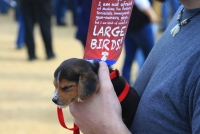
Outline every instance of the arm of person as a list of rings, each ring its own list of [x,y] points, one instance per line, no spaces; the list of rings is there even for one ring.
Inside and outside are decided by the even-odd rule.
[[[73,102],[70,106],[70,111],[72,115],[74,118],[74,122],[80,129],[83,133],[90,134],[131,134],[127,127],[125,125],[122,120],[121,110],[121,106],[119,102],[110,79],[109,72],[108,68],[105,62],[100,62],[100,65],[98,74],[100,83],[100,87],[98,91],[89,99],[88,100],[81,103],[77,102],[78,101]]]
[[[138,9],[148,16],[150,21],[150,22],[155,23],[153,22],[157,22],[157,15],[151,5],[149,1],[150,0],[135,0],[134,2]]]

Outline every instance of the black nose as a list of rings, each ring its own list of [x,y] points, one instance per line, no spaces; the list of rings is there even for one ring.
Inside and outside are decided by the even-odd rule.
[[[58,102],[58,98],[57,97],[53,97],[52,100],[56,105]]]

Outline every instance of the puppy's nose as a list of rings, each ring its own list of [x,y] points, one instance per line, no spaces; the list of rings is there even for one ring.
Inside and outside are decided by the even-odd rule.
[[[53,97],[52,100],[56,105],[58,102],[58,98],[57,97]]]

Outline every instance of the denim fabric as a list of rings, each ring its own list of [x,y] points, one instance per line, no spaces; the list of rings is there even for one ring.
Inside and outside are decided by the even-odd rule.
[[[67,0],[54,0],[55,2],[55,4],[54,9],[55,7],[54,11],[55,9],[56,21],[58,23],[65,23],[65,13],[67,9]]]
[[[171,19],[171,18],[176,12],[180,5],[180,2],[177,0],[169,0],[165,2],[164,2],[162,6],[162,31],[164,31],[167,27],[168,24]]]
[[[18,30],[17,41],[16,42],[17,48],[21,48],[23,46],[24,42],[24,25],[23,16],[20,10],[17,14],[18,27],[19,25]]]
[[[90,17],[90,13],[92,4],[92,0],[81,0],[79,4],[79,8],[78,17],[77,16],[78,20],[77,29],[76,36],[75,34],[76,39],[80,40],[84,48],[86,45],[87,36],[89,25]]]
[[[4,14],[8,13],[9,7],[9,5],[8,4],[3,1],[5,0],[0,0],[0,13],[4,13]]]
[[[66,22],[66,18],[65,13],[68,11],[66,10],[71,10],[72,14],[72,21],[73,25],[77,25],[77,12],[78,0],[53,0],[54,6],[54,13],[56,17],[56,21],[58,25],[60,23],[64,23]]]
[[[154,46],[140,71],[134,83],[133,87],[141,98],[137,110],[133,123],[130,129],[133,134],[200,134],[200,67],[200,45],[199,41],[200,37],[200,34],[196,34],[200,31],[200,15],[198,15],[191,20],[188,24],[183,27],[181,27],[181,31],[174,37],[170,34],[170,30],[177,24],[177,17],[179,12],[183,7],[180,7],[179,11],[177,12],[166,30],[161,37]],[[200,10],[200,8],[195,9],[185,9],[183,19],[190,17]]]
[[[130,84],[131,67],[133,62],[135,58],[136,52],[139,49],[141,49],[143,56],[144,54],[144,59],[146,59],[154,44],[154,36],[152,28],[152,24],[151,23],[147,23],[147,24],[143,26],[140,30],[133,32],[129,32],[126,34],[125,41],[125,51],[126,55],[125,56],[124,63],[122,71],[122,75]],[[140,63],[141,61],[143,59],[140,59]],[[141,62],[140,65],[142,64]],[[142,58],[141,56],[140,58]]]

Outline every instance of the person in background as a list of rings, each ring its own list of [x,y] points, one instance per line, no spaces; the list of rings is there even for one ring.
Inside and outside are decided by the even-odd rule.
[[[92,0],[79,0],[77,1],[78,5],[78,17],[77,17],[78,19],[76,35],[75,34],[76,39],[78,39],[81,43],[84,49],[86,45],[86,43],[88,30],[89,26],[90,16],[90,12],[92,4]]]
[[[131,70],[132,64],[136,56],[136,54],[137,50],[141,50],[142,53],[145,61],[154,44],[154,41],[155,39],[152,27],[152,23],[155,23],[157,20],[157,16],[149,1],[150,0],[135,0],[135,4],[133,7],[133,8],[127,32],[125,39],[125,57],[123,66],[122,71],[122,75],[126,80],[129,83],[131,83]]]
[[[200,42],[199,44],[200,34],[196,34],[200,31],[200,0],[179,0],[182,4],[175,14],[168,27],[156,43],[150,53],[139,73],[134,83],[133,87],[137,92],[140,97],[140,101],[131,127],[127,128],[124,124],[121,115],[121,106],[114,90],[109,75],[108,67],[105,62],[100,62],[100,67],[98,73],[100,84],[99,90],[89,99],[81,103],[76,101],[70,104],[70,111],[74,118],[74,122],[80,129],[83,133],[92,134],[162,134],[200,134],[200,68],[199,70],[200,62]],[[186,18],[188,23],[183,23]],[[166,0],[157,0],[163,2]]]
[[[166,29],[168,24],[172,17],[175,13],[179,7],[180,6],[180,2],[177,0],[170,0],[166,1],[166,2],[162,4],[161,9],[161,30],[162,32],[166,30],[164,29]]]
[[[21,1],[20,3],[21,0],[3,0],[4,4],[1,3],[1,0],[0,2],[0,6],[3,6],[5,4],[10,7],[14,9],[15,10],[14,19],[16,21],[17,21],[19,28],[18,26],[18,30],[16,42],[16,49],[21,49],[23,47],[24,43],[24,28],[23,19],[20,6],[21,5]]]
[[[54,9],[56,20],[56,24],[59,26],[65,26],[67,25],[66,20],[66,12],[69,10],[73,11],[72,12],[72,24],[76,26],[77,24],[77,5],[78,7],[77,3],[78,5],[77,1],[79,0],[54,0]]]
[[[78,21],[77,23],[78,19],[78,7],[79,1],[82,1],[80,0],[68,0],[67,4],[69,9],[70,11],[71,9],[72,15],[72,24],[75,26],[77,26]]]
[[[66,25],[65,14],[67,10],[67,0],[54,0],[54,9],[55,13],[56,23],[58,26],[65,26]]]
[[[46,55],[46,59],[49,60],[55,58],[55,55],[53,51],[52,40],[51,25],[52,7],[52,1],[50,0],[21,0],[21,9],[24,20],[25,32],[25,37],[24,35],[25,41],[25,43],[27,47],[28,56],[28,60],[31,61],[32,61],[37,59],[35,50],[34,33],[34,25],[38,22],[40,27],[41,33],[44,43]]]
[[[16,0],[17,3],[15,9],[16,15],[16,19],[18,23],[18,27],[19,25],[18,30],[16,45],[17,49],[21,49],[23,47],[24,43],[24,22],[22,13],[21,8],[21,0]]]

